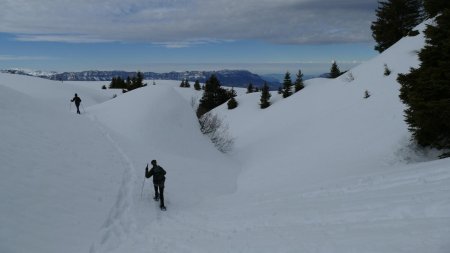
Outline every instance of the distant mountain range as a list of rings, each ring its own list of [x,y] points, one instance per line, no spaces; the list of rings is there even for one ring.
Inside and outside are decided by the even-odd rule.
[[[261,87],[266,82],[268,83],[271,89],[276,89],[280,86],[280,82],[273,78],[265,78],[246,70],[222,70],[218,71],[196,71],[174,72],[163,73],[147,72],[143,72],[145,80],[182,80],[186,79],[193,83],[197,80],[203,83],[214,73],[220,81],[222,85],[238,87],[247,87],[249,83]],[[113,77],[120,77],[125,79],[129,76],[131,77],[136,75],[136,72],[120,71],[93,71],[71,72],[62,72],[64,73],[38,71],[21,69],[9,69],[0,71],[4,73],[18,74],[32,76],[54,80],[67,81],[111,81]]]

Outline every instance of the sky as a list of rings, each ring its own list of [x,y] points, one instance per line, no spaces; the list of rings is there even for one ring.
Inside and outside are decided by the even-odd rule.
[[[113,70],[148,71],[160,72],[196,70],[246,69],[259,74],[294,72],[301,68],[304,74],[315,74],[327,72],[335,60],[342,70],[368,60],[378,53],[372,49],[375,44],[371,35],[370,25],[375,19],[376,0],[165,0],[0,0],[0,69],[13,68],[24,68],[49,71]]]

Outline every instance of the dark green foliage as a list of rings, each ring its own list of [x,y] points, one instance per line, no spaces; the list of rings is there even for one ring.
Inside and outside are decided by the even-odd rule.
[[[228,100],[227,105],[229,110],[236,108],[238,105],[238,103],[234,97],[232,97],[232,98]]]
[[[292,95],[292,85],[293,85],[291,80],[290,73],[288,72],[286,72],[283,83],[282,94],[283,94],[283,98],[286,98]]]
[[[391,70],[388,68],[387,64],[384,64],[384,74],[385,76],[389,76],[391,74]]]
[[[334,60],[330,69],[330,78],[336,78],[340,76],[342,74],[336,62]]]
[[[297,92],[304,88],[303,79],[303,74],[300,69],[297,74],[295,84],[294,82],[295,92]]]
[[[199,80],[196,80],[194,84],[194,89],[197,90],[201,90],[201,88]]]
[[[368,90],[365,90],[363,98],[366,99],[370,97],[370,94]]]
[[[450,9],[450,1],[446,0],[424,0],[424,7],[426,12],[429,16],[430,17],[434,17],[440,13],[444,10],[446,10]]]
[[[224,103],[231,98],[229,92],[221,87],[220,83],[216,76],[213,74],[205,83],[203,96],[200,100],[199,106],[197,110],[197,115],[199,118],[204,114],[214,108]]]
[[[250,82],[247,88],[247,93],[253,93],[254,90],[252,82],[251,84]]]
[[[187,79],[183,79],[180,85],[180,87],[185,88],[190,88],[190,85],[188,80]]]
[[[416,69],[412,68],[410,74],[400,74],[397,80],[401,84],[400,95],[401,100],[408,106],[405,112],[405,119],[414,138],[419,145],[442,149],[450,149],[450,67],[449,63],[450,55],[450,9],[447,4],[446,9],[440,10],[442,14],[435,18],[436,26],[428,26],[425,31],[426,39],[426,45],[419,53],[419,58],[421,62],[420,67]],[[426,7],[437,1],[426,1],[425,5]],[[442,3],[449,1],[442,1],[440,6],[446,5]]]
[[[143,81],[144,77],[142,73],[141,72],[137,72],[136,76],[134,76],[131,78],[128,76],[125,82],[121,77],[113,77],[109,87],[111,89],[122,89],[124,94],[127,90],[128,91],[142,87],[144,87]]]
[[[278,89],[278,94],[282,94],[283,92],[283,88],[280,86]]]
[[[387,0],[378,2],[379,5],[376,11],[377,20],[371,24],[372,36],[377,43],[375,50],[382,52],[391,46],[403,37],[409,34],[414,27],[424,20],[422,0]]]
[[[130,91],[141,87],[144,87],[143,81],[144,79],[143,73],[139,71],[139,73],[138,71],[135,77],[134,75],[131,79],[131,83],[130,85],[129,83],[127,88],[129,92]],[[127,78],[127,82],[128,84],[128,79]]]
[[[100,88],[104,89],[107,89],[106,85],[104,85]]]
[[[265,82],[262,88],[260,102],[261,109],[262,109],[266,108],[270,106],[270,100],[269,102],[271,95],[269,89],[269,87],[266,82]]]
[[[231,88],[233,89],[226,91],[228,92],[228,96],[231,98],[238,96],[237,95],[237,94],[233,87]]]
[[[111,82],[109,86],[110,89],[126,89],[127,86],[124,80],[120,77],[113,77]]]

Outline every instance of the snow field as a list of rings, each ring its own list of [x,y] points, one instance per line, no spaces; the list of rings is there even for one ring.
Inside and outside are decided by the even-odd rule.
[[[347,74],[334,80],[324,79],[307,80],[305,89],[286,99],[272,92],[272,106],[264,110],[259,109],[259,93],[245,94],[245,89],[237,89],[239,107],[229,112],[224,104],[214,110],[229,126],[229,131],[235,139],[235,148],[229,155],[218,152],[207,138],[201,134],[192,104],[202,96],[198,91],[178,87],[179,81],[163,81],[125,94],[115,91],[100,89],[102,82],[56,82],[28,77],[0,74],[0,169],[0,252],[269,252],[359,252],[416,252],[447,253],[450,248],[450,159],[434,160],[435,153],[423,154],[410,144],[395,76],[418,64],[416,53],[423,45],[423,35],[403,39],[378,57],[351,70],[354,81]],[[165,197],[168,210],[161,213],[157,203],[152,200],[153,190],[151,179],[144,180],[144,168],[154,158],[167,172]],[[76,115],[68,102],[76,92],[81,96],[85,114]],[[392,71],[391,76],[383,76],[385,63]],[[362,98],[366,89],[372,94],[368,99]]]

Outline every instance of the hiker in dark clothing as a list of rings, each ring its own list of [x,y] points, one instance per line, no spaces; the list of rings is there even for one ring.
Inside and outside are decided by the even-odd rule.
[[[167,209],[166,208],[164,204],[164,190],[165,176],[166,172],[163,168],[158,165],[157,164],[156,160],[152,160],[151,163],[153,167],[149,170],[148,169],[148,163],[145,172],[145,178],[149,178],[153,176],[153,181],[155,193],[154,200],[156,201],[160,200],[160,208],[163,210]]]
[[[81,100],[76,93],[74,97],[71,101],[71,102],[75,102],[75,103],[77,110],[77,114],[81,114],[79,109],[80,103],[81,105]]]

